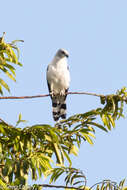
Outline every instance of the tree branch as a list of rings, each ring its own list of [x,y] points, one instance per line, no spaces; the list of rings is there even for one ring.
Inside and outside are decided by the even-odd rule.
[[[28,99],[37,98],[41,98],[50,96],[50,94],[43,94],[41,95],[26,96],[10,96],[0,97],[0,101],[2,99]],[[100,94],[85,92],[70,92],[66,93],[69,95],[69,94],[71,95],[75,94],[80,95],[90,95],[100,97],[104,97],[104,95]]]
[[[45,187],[48,188],[46,187],[53,188],[58,188],[67,189],[65,188],[69,189],[82,190],[84,189],[85,190],[85,185],[84,188],[74,187],[67,186],[57,185],[42,184],[37,185],[41,187]],[[110,184],[110,186],[116,188],[117,187],[118,189],[118,186],[116,182],[109,180],[104,180],[102,181],[97,183],[90,187],[89,190],[90,190],[94,189],[92,188],[98,185],[102,184],[107,185],[105,184]]]
[[[38,98],[47,97],[51,95],[49,94],[43,94],[45,95],[41,95],[27,96],[12,96],[0,97],[0,101],[2,99],[27,99]]]
[[[82,189],[78,187],[62,186],[62,185],[49,185],[49,184],[42,184],[43,185],[39,184],[38,186],[40,186],[40,187],[46,187],[47,188],[49,187],[49,188],[62,188],[62,189],[66,189],[67,188],[67,189],[83,190],[83,188]],[[84,189],[85,189],[85,188]]]
[[[72,94],[85,95],[90,95],[100,97],[104,97],[104,95],[100,94],[93,93],[87,92],[69,92],[66,94]]]

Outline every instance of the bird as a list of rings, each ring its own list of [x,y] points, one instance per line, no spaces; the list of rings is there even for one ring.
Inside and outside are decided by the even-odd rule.
[[[67,110],[66,101],[67,94],[70,84],[70,74],[69,70],[68,63],[67,63],[69,55],[68,51],[62,48],[56,52],[56,53],[53,59],[47,68],[47,82],[48,88],[52,102],[52,113],[54,121],[58,121],[60,118],[65,119],[66,119],[66,108]]]

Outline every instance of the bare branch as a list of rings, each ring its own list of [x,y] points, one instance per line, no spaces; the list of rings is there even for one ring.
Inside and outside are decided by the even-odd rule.
[[[44,184],[40,185],[42,184],[38,185],[38,186],[43,187],[49,188],[47,187],[52,188],[60,188],[65,189],[65,188],[69,189],[82,190],[83,190],[83,188],[75,187],[66,186],[58,185],[54,185]],[[85,188],[84,187],[84,189],[85,189]]]
[[[39,98],[50,96],[50,94],[43,94],[45,95],[41,95],[27,96],[12,96],[0,97],[0,101],[2,99],[26,99]]]
[[[127,97],[126,96],[122,96],[122,98],[120,95],[110,94],[105,95],[101,94],[92,93],[88,92],[68,92],[65,94],[70,95],[87,95],[94,96],[102,98],[107,98],[109,96],[119,97],[119,102],[121,100],[122,101],[126,101],[127,103]],[[7,99],[5,100],[10,99],[26,99],[41,98],[50,96],[50,94],[39,94],[41,95],[26,96],[4,96],[6,97],[1,96],[0,99],[1,100]]]
[[[85,92],[69,92],[66,94],[72,94],[85,95],[90,95],[100,97],[104,97],[104,95],[100,94],[93,93]]]
[[[50,96],[50,94],[43,94],[41,95],[26,96],[12,96],[0,97],[0,101],[2,99],[28,99],[37,98],[41,98]],[[75,94],[80,95],[88,95],[100,97],[104,97],[104,95],[100,94],[85,92],[70,92],[66,93],[69,95],[69,94],[71,95]]]

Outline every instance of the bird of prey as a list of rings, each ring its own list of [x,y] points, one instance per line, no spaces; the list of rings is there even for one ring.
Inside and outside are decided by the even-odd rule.
[[[48,66],[47,69],[47,82],[50,95],[50,96],[52,100],[52,111],[53,117],[55,121],[59,120],[60,116],[63,119],[67,118],[66,117],[66,98],[69,87],[70,81],[70,76],[69,69],[67,63],[67,59],[69,56],[67,50],[63,49],[59,49],[56,53],[52,61]]]

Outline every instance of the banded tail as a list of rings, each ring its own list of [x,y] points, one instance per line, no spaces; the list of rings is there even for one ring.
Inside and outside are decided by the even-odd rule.
[[[62,119],[66,119],[66,96],[59,96],[61,95],[52,97],[52,111],[53,117],[55,121],[59,120],[60,116]]]

